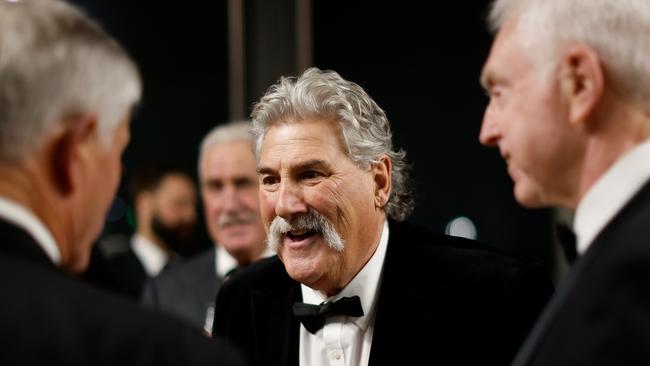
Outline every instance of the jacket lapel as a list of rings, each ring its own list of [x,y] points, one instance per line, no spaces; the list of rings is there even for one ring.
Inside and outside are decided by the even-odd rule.
[[[404,273],[408,273],[403,267],[401,258],[404,246],[409,243],[408,233],[404,233],[400,225],[390,222],[390,235],[380,283],[376,309],[376,314],[371,351],[369,361],[369,366],[374,366],[390,364],[395,355],[395,343],[396,335],[404,334],[408,335],[409,329],[404,320],[403,314],[408,314],[408,318],[415,319],[420,319],[427,316],[423,312],[409,305],[420,303],[417,293],[410,290],[418,286],[405,286],[407,280],[411,282],[418,280],[405,278]]]
[[[538,319],[513,361],[511,366],[522,366],[532,364],[540,351],[540,346],[554,321],[575,290],[580,284],[583,274],[590,271],[596,263],[611,254],[606,253],[607,246],[612,244],[619,232],[617,230],[621,222],[625,222],[627,218],[642,209],[650,199],[650,179],[603,229],[596,237],[585,254],[576,260],[567,276],[562,282]],[[626,244],[618,242],[618,246]]]
[[[294,302],[302,300],[299,283],[291,281],[281,295],[273,295],[259,291],[251,292],[252,311],[253,317],[252,321],[255,327],[254,341],[257,352],[254,353],[261,358],[255,361],[255,364],[286,366],[298,366],[299,323],[293,316],[291,308]]]
[[[21,228],[4,220],[0,219],[0,236],[3,240],[0,240],[0,255],[4,254],[24,258],[38,262],[53,269],[56,267],[36,241],[32,236]]]

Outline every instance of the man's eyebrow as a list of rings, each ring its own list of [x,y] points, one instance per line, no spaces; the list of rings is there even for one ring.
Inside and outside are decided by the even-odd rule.
[[[256,169],[257,173],[258,174],[262,175],[263,174],[273,174],[275,171],[272,169],[268,167],[261,166]]]
[[[319,167],[328,168],[329,164],[323,160],[319,159],[310,159],[291,166],[290,165],[289,169],[294,171],[298,170],[299,171],[309,170],[310,169]],[[258,174],[274,174],[277,172],[270,167],[260,166],[256,169]]]
[[[319,159],[311,159],[304,162],[302,162],[298,164],[293,167],[294,170],[306,170],[317,167],[329,167],[329,164],[327,163],[323,160]]]

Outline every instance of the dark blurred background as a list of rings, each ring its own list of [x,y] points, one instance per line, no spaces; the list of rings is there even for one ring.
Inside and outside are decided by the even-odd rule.
[[[242,0],[163,2],[128,0],[74,0],[122,42],[138,63],[144,78],[144,99],[133,119],[131,143],[124,156],[125,182],[141,167],[161,161],[180,162],[196,173],[198,146],[203,135],[213,127],[229,120],[247,117],[252,105],[279,76],[296,75],[309,66],[337,70],[344,78],[357,82],[385,109],[394,131],[394,143],[407,151],[416,184],[417,208],[410,220],[438,232],[453,232],[471,236],[522,258],[542,262],[552,271],[557,270],[552,243],[552,212],[548,210],[526,210],[518,206],[512,197],[512,184],[497,150],[481,147],[478,137],[483,110],[487,100],[477,80],[492,39],[484,23],[488,1],[478,0],[463,2],[393,2],[326,0]],[[106,225],[105,232],[133,230],[129,202],[123,185]],[[206,235],[195,250],[209,246]]]

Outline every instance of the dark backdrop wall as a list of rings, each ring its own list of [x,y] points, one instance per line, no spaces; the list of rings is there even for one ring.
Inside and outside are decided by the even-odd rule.
[[[119,40],[136,61],[142,73],[144,86],[142,103],[134,113],[131,126],[131,141],[124,155],[124,175],[119,195],[107,220],[105,234],[116,232],[129,232],[133,230],[133,217],[127,190],[128,183],[134,173],[145,166],[162,163],[184,166],[195,179],[199,144],[204,134],[217,124],[222,123],[228,119],[227,30],[226,1],[210,3],[198,0],[185,0],[181,2],[166,2],[138,0],[72,0],[102,24],[113,35]],[[196,247],[188,248],[188,254],[210,245],[201,219],[200,237],[196,243]]]
[[[552,266],[550,212],[524,210],[513,201],[511,181],[496,150],[484,148],[477,141],[486,98],[478,83],[479,74],[492,38],[485,30],[486,0],[459,2],[391,2],[335,0],[312,0],[312,58],[315,66],[338,71],[342,76],[358,83],[385,109],[393,127],[395,144],[405,149],[412,164],[417,194],[417,207],[411,221],[443,233],[451,219],[464,215],[475,223],[479,240],[524,258],[537,260]],[[131,144],[125,155],[126,181],[137,168],[155,161],[179,160],[194,172],[199,139],[213,126],[228,119],[228,86],[227,1],[207,2],[196,0],[169,3],[129,0],[73,0],[102,22],[132,53],[144,75],[144,100],[133,120]],[[248,106],[258,99],[269,84],[283,75],[298,73],[294,56],[295,29],[294,22],[296,0],[243,0],[245,31],[246,102]],[[119,201],[108,220],[107,231],[123,230],[127,221]]]
[[[334,69],[344,77],[360,84],[385,109],[394,131],[394,141],[405,150],[412,165],[417,191],[417,207],[412,221],[442,233],[450,221],[459,216],[469,217],[476,226],[478,239],[525,258],[551,263],[550,215],[548,211],[529,211],[519,207],[513,199],[512,184],[497,150],[485,148],[479,144],[478,137],[482,115],[487,99],[479,84],[480,70],[489,50],[491,38],[485,27],[487,1],[439,2],[388,2],[329,0],[313,2],[314,26],[314,62],[319,68]]]

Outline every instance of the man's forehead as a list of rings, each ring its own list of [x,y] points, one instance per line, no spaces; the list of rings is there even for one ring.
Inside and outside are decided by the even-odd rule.
[[[205,165],[209,166],[220,166],[239,165],[246,164],[251,162],[254,163],[254,153],[252,147],[249,142],[241,140],[218,144],[210,148],[203,160]]]
[[[278,124],[271,126],[261,142],[260,157],[262,157],[264,151],[281,147],[289,151],[301,150],[305,148],[314,147],[334,147],[343,141],[343,136],[340,123],[335,121],[315,119],[304,119],[306,120]]]
[[[284,170],[303,170],[311,168],[328,168],[342,163],[344,159],[349,159],[345,153],[333,145],[326,145],[319,148],[309,146],[302,148],[289,145],[288,149],[275,152],[262,153],[257,168],[257,173],[265,173],[269,171]]]
[[[489,88],[492,84],[504,83],[502,72],[507,71],[519,64],[523,60],[525,55],[523,55],[524,49],[522,36],[518,31],[518,21],[514,16],[505,22],[503,26],[498,32],[493,42],[487,59],[481,72],[480,80],[481,84],[484,88]]]
[[[254,177],[256,176],[256,165],[253,153],[249,152],[238,153],[225,151],[225,153],[217,154],[207,157],[201,167],[200,173],[202,181],[216,180],[223,181]]]

